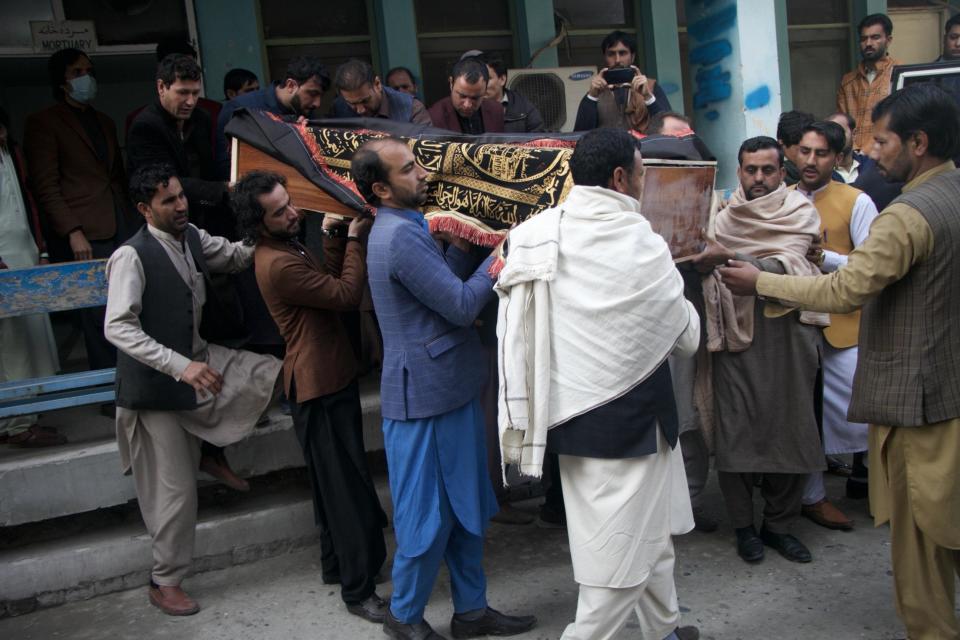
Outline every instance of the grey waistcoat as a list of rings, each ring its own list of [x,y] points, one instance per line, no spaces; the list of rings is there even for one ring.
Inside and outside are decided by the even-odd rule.
[[[159,241],[152,236],[145,225],[126,244],[134,248],[137,252],[143,267],[145,283],[139,319],[144,332],[161,344],[192,360],[193,322],[201,320],[193,316],[192,292],[176,270]],[[194,388],[117,351],[116,406],[137,410],[187,410],[196,408],[196,397]],[[199,235],[193,227],[187,227],[186,242],[196,264],[209,283],[209,276],[200,244]]]
[[[899,427],[920,426],[960,417],[960,262],[956,260],[960,242],[960,169],[937,176],[893,201],[906,204],[918,211],[928,223],[933,235],[933,254],[923,261],[914,265],[903,278],[887,287],[864,307],[861,321],[858,362],[848,417],[852,421]]]

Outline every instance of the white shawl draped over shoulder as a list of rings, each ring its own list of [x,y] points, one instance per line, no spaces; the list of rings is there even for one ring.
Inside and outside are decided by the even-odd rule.
[[[699,337],[699,316],[683,296],[683,281],[672,260],[668,246],[641,214],[639,201],[606,188],[574,186],[561,206],[535,215],[509,233],[509,251],[495,289],[500,298],[497,329],[499,355],[499,430],[503,464],[519,464],[522,474],[540,477],[548,429],[623,395],[649,376],[675,349],[686,356],[695,353]]]

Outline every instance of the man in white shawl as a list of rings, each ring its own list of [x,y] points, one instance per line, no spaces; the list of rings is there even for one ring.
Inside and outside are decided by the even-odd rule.
[[[761,562],[766,544],[794,562],[811,562],[811,552],[788,531],[799,513],[807,474],[821,471],[825,467],[816,414],[821,350],[820,327],[829,325],[829,317],[823,313],[799,312],[756,297],[733,295],[713,272],[713,268],[734,258],[752,263],[763,271],[791,275],[813,275],[820,271],[805,257],[820,235],[820,218],[813,204],[799,192],[785,188],[782,150],[775,139],[762,136],[745,140],[738,153],[740,186],[715,219],[716,237],[694,261],[706,275],[703,282],[707,347],[711,354],[714,417],[713,438],[719,484],[736,534],[738,554],[747,562]],[[758,483],[764,500],[763,521],[759,536],[754,526],[753,489]]]
[[[700,319],[683,294],[683,281],[672,261],[669,248],[640,212],[644,170],[637,141],[625,131],[599,128],[583,136],[569,162],[575,185],[561,206],[542,212],[511,231],[509,250],[496,289],[501,299],[497,330],[500,352],[499,428],[504,463],[517,463],[524,474],[540,476],[545,451],[558,454],[574,575],[580,586],[576,620],[566,627],[562,640],[604,639],[613,637],[635,610],[643,638],[653,640],[700,637],[696,627],[678,628],[679,612],[673,573],[675,555],[671,535],[689,532],[694,525],[678,439],[678,422],[667,357],[673,353],[689,358],[697,349]]]

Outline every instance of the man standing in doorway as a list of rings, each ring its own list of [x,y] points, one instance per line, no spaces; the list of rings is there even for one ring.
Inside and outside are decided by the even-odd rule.
[[[857,151],[869,152],[871,147],[873,126],[872,113],[873,107],[890,94],[893,68],[900,63],[888,55],[888,49],[892,40],[893,23],[887,15],[878,13],[866,16],[858,25],[859,43],[862,60],[856,68],[843,76],[837,95],[837,111],[851,115],[858,125],[854,133],[853,149]]]

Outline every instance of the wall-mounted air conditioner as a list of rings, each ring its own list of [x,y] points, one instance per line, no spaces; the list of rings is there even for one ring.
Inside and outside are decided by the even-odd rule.
[[[573,130],[579,103],[590,87],[591,78],[597,71],[596,67],[574,67],[513,69],[508,70],[507,87],[525,96],[536,106],[543,118],[545,130],[569,132]]]

